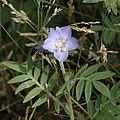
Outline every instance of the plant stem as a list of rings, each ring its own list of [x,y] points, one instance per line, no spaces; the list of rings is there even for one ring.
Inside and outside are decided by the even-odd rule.
[[[74,115],[72,103],[70,92],[70,88],[69,90],[70,86],[70,84],[68,82],[67,87],[67,99],[69,112],[70,118],[72,120],[74,120]],[[65,82],[69,81],[67,79],[65,70],[63,62],[60,62],[60,66],[62,71],[63,76],[65,80]]]

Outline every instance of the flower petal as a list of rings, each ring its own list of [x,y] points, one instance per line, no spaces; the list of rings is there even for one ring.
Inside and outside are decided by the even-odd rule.
[[[61,38],[60,28],[58,27],[55,28],[57,29],[51,28],[50,31],[49,36],[48,35],[48,39],[49,37],[54,39],[55,40],[57,40]]]
[[[71,28],[70,26],[64,26],[66,27],[61,27],[62,33],[63,33],[63,37],[66,39],[70,39],[71,35],[71,31],[72,33]]]
[[[57,27],[56,26],[56,31],[58,34],[61,39],[63,35],[61,28]]]
[[[74,49],[78,48],[78,43],[76,38],[72,37],[67,41],[68,46],[68,50],[76,50]]]
[[[54,57],[60,62],[62,62],[66,60],[68,56],[68,52],[57,52],[55,50],[54,54]]]
[[[49,38],[45,40],[43,45],[42,46],[43,48],[51,52],[54,52],[55,50],[55,42],[56,42],[53,38]]]
[[[43,45],[37,45],[39,46],[35,46],[34,49],[39,51],[44,52],[45,51],[43,47],[41,46]]]

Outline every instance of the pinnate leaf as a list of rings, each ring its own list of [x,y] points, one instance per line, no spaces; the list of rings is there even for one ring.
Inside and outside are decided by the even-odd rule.
[[[41,105],[46,102],[49,98],[47,95],[45,95],[40,98],[34,103],[32,107],[36,107]]]
[[[92,92],[92,83],[91,82],[87,82],[85,88],[85,97],[87,104],[90,100],[90,99]]]
[[[37,81],[40,75],[41,69],[40,68],[40,64],[39,63],[35,66],[34,73],[34,77],[36,81]]]
[[[2,64],[9,68],[19,72],[24,73],[23,68],[23,66],[16,62],[10,61],[6,61],[2,62]]]
[[[82,93],[83,92],[84,84],[84,80],[82,79],[80,79],[76,86],[76,97],[77,101],[79,101]]]
[[[96,89],[102,94],[109,98],[111,97],[110,91],[108,89],[104,84],[98,81],[94,81],[93,84]]]
[[[36,83],[32,80],[30,80],[25,82],[21,84],[20,84],[16,90],[15,94],[19,93],[21,91],[30,87],[34,85]]]
[[[43,86],[47,81],[49,72],[49,66],[46,66],[46,67],[43,72],[41,76],[41,81],[40,81]]]
[[[24,99],[23,103],[27,102],[39,94],[42,90],[40,87],[35,87],[37,88],[32,89],[27,95]]]
[[[102,64],[98,64],[94,65],[90,67],[81,74],[81,77],[85,77],[91,74],[97,70],[101,65]]]
[[[113,76],[114,75],[116,74],[110,71],[104,71],[102,72],[97,72],[90,75],[89,75],[87,79],[89,79],[91,81],[99,80],[108,78]]]
[[[86,65],[82,66],[79,70],[75,76],[75,78],[79,78],[83,72],[87,69],[88,65],[87,63]]]
[[[28,79],[28,76],[23,74],[18,76],[17,76],[8,81],[8,84],[14,83],[23,82]]]

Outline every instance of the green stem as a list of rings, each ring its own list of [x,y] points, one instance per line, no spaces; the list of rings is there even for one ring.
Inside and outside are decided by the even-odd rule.
[[[67,84],[67,99],[69,111],[70,117],[71,120],[74,120],[74,115],[72,103],[70,92],[69,88],[70,88],[69,84]],[[64,77],[66,83],[68,81],[66,75],[64,66],[63,62],[60,62],[60,66]]]

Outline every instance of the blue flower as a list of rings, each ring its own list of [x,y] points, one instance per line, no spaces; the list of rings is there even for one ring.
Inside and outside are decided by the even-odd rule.
[[[52,28],[51,27],[50,32],[47,39],[44,42],[42,46],[45,49],[53,53],[54,53],[54,57],[60,62],[62,62],[66,60],[68,56],[68,51],[75,50],[77,47],[78,49],[78,44],[77,40],[73,37],[72,38],[71,31],[72,33],[71,28],[70,26],[65,26],[67,27],[60,27],[62,28],[56,27],[56,29]]]

